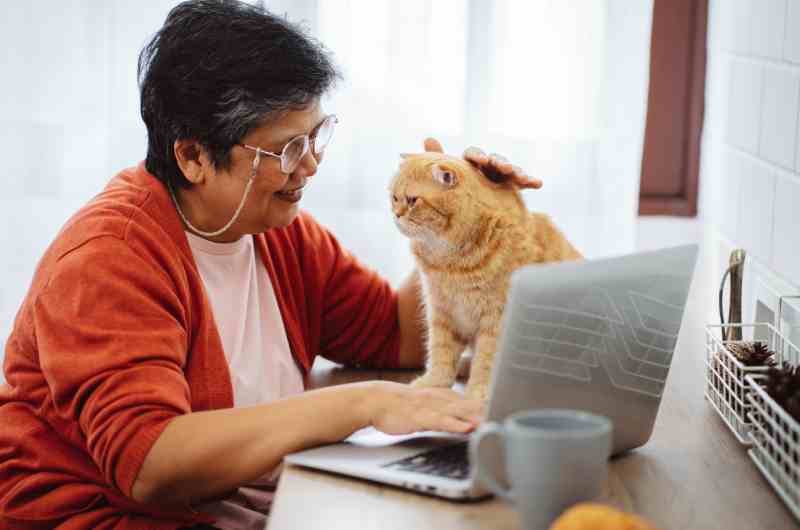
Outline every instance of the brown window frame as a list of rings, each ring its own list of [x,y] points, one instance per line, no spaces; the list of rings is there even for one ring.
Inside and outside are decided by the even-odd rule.
[[[697,215],[697,204],[700,152],[704,110],[706,57],[706,41],[708,0],[655,0],[652,21],[648,102],[640,186],[639,215],[668,215],[692,217]]]

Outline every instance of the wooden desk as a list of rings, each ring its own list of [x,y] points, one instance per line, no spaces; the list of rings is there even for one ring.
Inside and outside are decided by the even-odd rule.
[[[675,355],[652,438],[645,446],[611,462],[605,501],[620,508],[642,515],[662,530],[782,530],[800,528],[788,510],[758,472],[746,453],[703,397],[704,373],[704,326],[713,313],[717,278],[711,272],[709,256],[702,253],[690,295]],[[515,512],[503,501],[497,499],[465,504],[429,497],[389,487],[287,465],[281,477],[268,526],[269,530],[298,529],[350,530],[471,529],[520,529]],[[321,386],[370,379],[410,380],[414,375],[407,372],[374,372],[343,369],[329,363],[321,363],[314,368],[314,385]]]

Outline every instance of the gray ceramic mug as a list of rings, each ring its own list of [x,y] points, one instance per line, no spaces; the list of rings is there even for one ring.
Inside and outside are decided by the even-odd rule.
[[[563,409],[525,410],[511,415],[501,424],[490,422],[481,425],[470,439],[470,457],[476,468],[478,479],[493,492],[514,504],[525,530],[546,530],[552,521],[573,504],[600,497],[608,472],[608,459],[611,453],[612,423],[608,418],[580,411]],[[499,436],[504,441],[506,474],[510,484],[509,489],[501,486],[487,465],[479,459],[481,442],[489,435]]]

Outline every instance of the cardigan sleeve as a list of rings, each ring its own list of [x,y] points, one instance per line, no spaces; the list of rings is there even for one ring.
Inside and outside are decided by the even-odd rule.
[[[172,418],[190,412],[189,388],[182,369],[186,360],[187,340],[184,310],[168,275],[137,255],[124,241],[114,237],[105,236],[91,240],[60,258],[46,287],[34,302],[34,323],[40,363],[52,395],[53,404],[60,416],[76,425],[86,442],[86,448],[107,481],[129,496],[140,468],[151,447]]]
[[[383,368],[392,368],[398,365],[399,347],[398,296],[385,279],[373,270],[367,267],[341,245],[331,233],[306,214],[304,221],[313,234],[315,252],[323,275],[322,288],[322,313],[320,355],[343,365]]]

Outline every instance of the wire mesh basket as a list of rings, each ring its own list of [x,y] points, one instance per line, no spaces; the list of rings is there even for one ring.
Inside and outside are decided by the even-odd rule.
[[[799,521],[800,521],[800,424],[783,409],[764,389],[760,384],[764,379],[764,375],[750,375],[745,378],[751,390],[748,397],[751,407],[748,415],[752,425],[751,438],[753,447],[747,452],[760,471]],[[797,359],[798,350],[794,347],[793,358]]]
[[[705,396],[736,437],[739,442],[745,445],[751,445],[750,435],[751,425],[747,413],[752,405],[747,398],[751,390],[745,379],[747,375],[763,373],[770,367],[769,363],[749,365],[741,361],[733,352],[738,346],[760,342],[776,354],[770,361],[779,365],[785,357],[788,342],[770,323],[753,323],[749,324],[706,325],[706,375]],[[727,331],[726,336],[740,336],[742,340],[722,340],[723,330]]]

